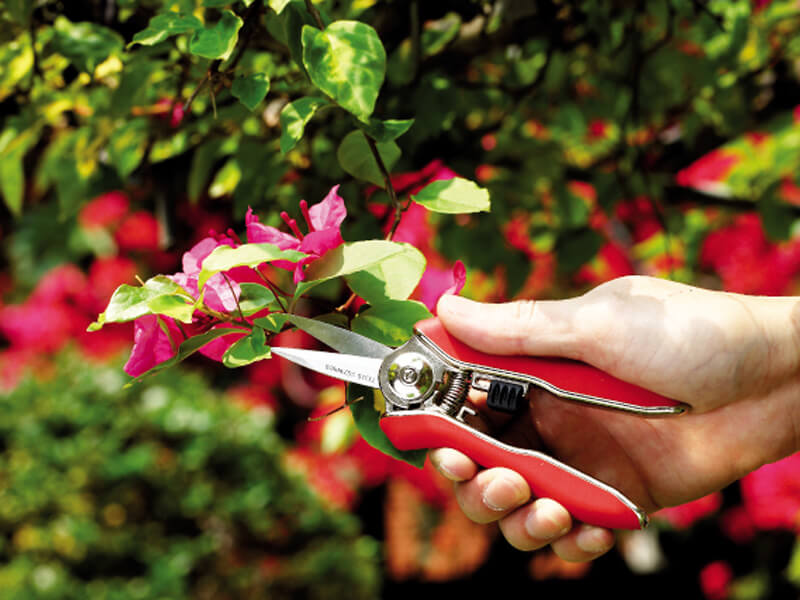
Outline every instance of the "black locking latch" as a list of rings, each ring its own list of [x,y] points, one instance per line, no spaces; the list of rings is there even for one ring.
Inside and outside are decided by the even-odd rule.
[[[496,379],[492,379],[487,393],[487,406],[492,409],[500,412],[511,413],[517,413],[524,405],[526,391],[525,386],[514,383]]]

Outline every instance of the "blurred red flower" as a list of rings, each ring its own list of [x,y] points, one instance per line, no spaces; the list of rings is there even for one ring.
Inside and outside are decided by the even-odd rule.
[[[699,576],[700,582],[700,586],[706,598],[710,600],[723,600],[729,596],[730,590],[730,585],[733,579],[733,571],[728,563],[720,560],[711,563],[705,566],[701,571]]]
[[[667,522],[677,529],[687,529],[697,521],[716,512],[720,507],[722,503],[722,493],[716,492],[690,502],[678,506],[666,508],[654,513],[653,517]]]
[[[679,185],[693,188],[711,193],[719,192],[723,189],[721,185],[728,174],[741,160],[741,156],[725,149],[717,149],[703,156],[687,167],[679,171],[676,177],[676,181]]]
[[[800,533],[800,452],[776,462],[766,465],[742,478],[740,485],[744,507],[756,528],[761,529],[786,529]]]

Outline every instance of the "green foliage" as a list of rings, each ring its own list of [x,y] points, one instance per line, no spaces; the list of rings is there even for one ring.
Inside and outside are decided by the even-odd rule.
[[[284,443],[273,429],[270,411],[243,410],[209,389],[205,380],[176,371],[122,392],[118,366],[91,368],[64,354],[50,380],[28,379],[10,394],[0,397],[3,416],[0,435],[4,451],[0,458],[0,557],[0,595],[9,598],[180,598],[216,597],[325,598],[335,597],[374,598],[377,593],[377,547],[373,541],[360,535],[355,517],[327,509],[283,463]]]

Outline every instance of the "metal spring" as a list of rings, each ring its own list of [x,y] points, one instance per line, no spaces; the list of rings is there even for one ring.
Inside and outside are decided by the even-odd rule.
[[[459,371],[452,374],[446,392],[442,395],[441,408],[448,414],[455,414],[461,406],[469,386],[468,375],[463,371]]]

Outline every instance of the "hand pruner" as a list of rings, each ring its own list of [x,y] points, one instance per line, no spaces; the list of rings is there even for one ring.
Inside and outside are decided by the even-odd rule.
[[[413,336],[403,345],[394,349],[348,330],[321,321],[294,318],[293,323],[337,352],[273,347],[273,353],[307,368],[346,381],[379,389],[385,398],[385,411],[380,420],[380,427],[398,450],[409,450],[448,447],[461,451],[483,467],[507,467],[521,474],[535,497],[549,497],[561,503],[577,520],[606,528],[639,529],[647,525],[647,513],[618,490],[540,451],[512,446],[495,439],[479,425],[476,412],[466,400],[471,389],[486,392],[488,408],[513,414],[525,406],[531,385],[542,388],[564,399],[627,412],[642,416],[662,416],[680,414],[687,406],[616,378],[585,363],[561,358],[489,355],[470,347],[450,335],[436,317],[416,323]]]

